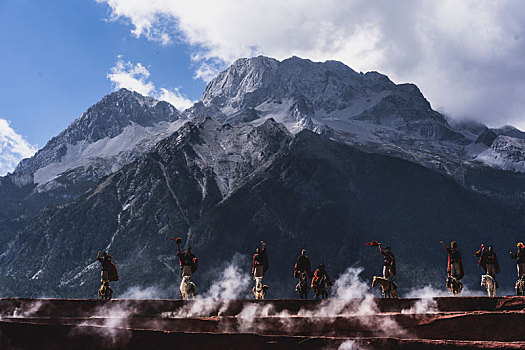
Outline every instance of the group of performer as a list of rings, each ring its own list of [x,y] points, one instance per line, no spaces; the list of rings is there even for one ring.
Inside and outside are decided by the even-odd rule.
[[[499,272],[500,274],[500,267],[497,256],[492,245],[486,247],[483,243],[479,250],[474,253],[474,256],[478,258],[478,265],[481,267],[485,274],[489,275],[494,279]],[[457,248],[458,245],[456,241],[452,241],[450,247],[448,247],[442,242],[440,242],[448,252],[448,260],[447,271],[448,275],[456,278],[460,280],[464,277],[464,272],[461,254]],[[519,279],[525,278],[525,245],[520,241],[517,245],[517,252],[509,252],[510,257],[515,260],[517,260],[517,270]]]
[[[321,280],[325,281],[327,286],[332,286],[331,280],[323,264],[319,264],[318,268],[313,273],[310,261],[304,248],[297,259],[294,268],[294,278],[300,278],[306,276],[311,279],[310,288],[316,288]],[[458,283],[464,277],[463,260],[456,241],[452,241],[449,247],[441,241],[448,254],[447,269],[447,285],[451,290],[454,280]],[[478,258],[478,263],[486,275],[491,276],[495,280],[496,274],[500,273],[500,266],[492,245],[486,247],[482,244],[480,249],[473,255]],[[383,266],[382,270],[383,278],[395,285],[394,278],[396,274],[396,259],[389,245],[383,249],[383,244],[373,240],[366,245],[377,246],[383,258]],[[252,274],[255,280],[261,281],[270,266],[265,242],[261,241],[261,248],[257,247],[252,259]],[[178,250],[177,254],[182,272],[182,276],[189,279],[196,270],[199,262],[189,246],[184,252],[180,248],[181,239],[177,237],[176,241]],[[99,252],[97,259],[102,265],[101,279],[102,283],[101,289],[105,286],[109,289],[109,282],[118,280],[118,274],[109,254]],[[516,253],[510,252],[511,258],[517,260],[518,279],[525,281],[525,245],[519,241]]]

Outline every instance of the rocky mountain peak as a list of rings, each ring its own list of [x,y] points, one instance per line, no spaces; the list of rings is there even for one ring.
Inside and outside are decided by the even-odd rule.
[[[279,130],[284,133],[291,136],[291,134],[282,123],[278,123],[272,118],[268,118],[262,125],[258,127],[258,129],[263,130],[269,130],[267,131],[274,130]]]
[[[49,164],[59,162],[66,153],[69,145],[75,145],[81,141],[87,144],[92,144],[104,138],[113,138],[122,133],[125,128],[134,124],[143,127],[152,126],[160,122],[172,122],[180,118],[181,114],[171,104],[125,89],[121,89],[113,93],[106,95],[102,100],[88,108],[84,113],[57,136],[52,138],[47,144],[32,157],[21,161],[13,173],[17,174],[33,172]]]
[[[509,125],[506,125],[502,127],[497,129],[494,129],[494,133],[495,132],[499,135],[507,136],[520,139],[525,139],[525,132],[522,131],[513,126]]]
[[[359,73],[338,61],[314,62],[294,56],[282,61],[260,56],[249,59],[240,59],[209,83],[202,97],[202,108],[219,112],[221,120],[242,122],[251,121],[268,114],[283,116],[279,122],[283,122],[287,119],[299,124],[299,130],[305,127],[314,129],[316,124],[324,124],[326,119],[335,120],[369,120],[375,123],[405,127],[406,122],[426,120],[440,124],[444,128],[451,129],[442,116],[433,110],[417,86],[413,84],[395,84],[385,75],[375,72]],[[308,118],[316,118],[319,122],[314,122]]]
[[[476,140],[477,136],[452,128],[443,115],[435,111],[417,86],[409,83],[395,84],[385,75],[375,71],[360,74],[339,61],[316,62],[294,56],[281,61],[266,57],[259,57],[239,59],[208,84],[201,100],[187,114],[192,117],[207,114],[212,115],[219,120],[234,125],[244,123],[259,125],[270,117],[283,124],[294,134],[307,129],[358,147],[377,149],[377,145],[395,144],[394,148],[381,146],[379,152],[394,153],[406,159],[412,159],[414,152],[459,154],[464,146]],[[425,156],[423,163],[433,167],[436,159]],[[445,143],[437,146],[436,141]]]
[[[249,59],[239,59],[232,64],[229,68],[222,72],[208,84],[201,99],[205,106],[215,105],[221,108],[229,107],[236,110],[240,105],[245,103],[245,95],[262,88],[271,88],[272,83],[276,78],[275,74],[279,63],[277,60],[261,56]]]
[[[62,133],[58,136],[63,136],[70,142],[86,139],[89,142],[93,142],[105,137],[113,137],[119,134],[123,128],[131,124],[132,122],[144,127],[149,126],[162,121],[173,121],[179,118],[180,114],[175,107],[164,101],[159,101],[151,97],[142,95],[136,92],[128,90],[124,88],[105,96],[101,101],[92,106],[76,120]]]
[[[248,59],[239,59],[208,84],[202,98],[204,106],[216,106],[224,113],[228,115],[245,108],[252,108],[266,101],[294,98],[302,96],[313,103],[314,107],[319,108],[325,107],[326,101],[335,97],[350,98],[352,94],[350,90],[362,90],[367,88],[367,81],[370,80],[370,87],[376,88],[379,80],[386,88],[394,84],[384,76],[377,74],[366,75],[357,73],[342,63],[337,61],[315,62],[297,57],[293,57],[280,61],[266,57],[261,56]]]

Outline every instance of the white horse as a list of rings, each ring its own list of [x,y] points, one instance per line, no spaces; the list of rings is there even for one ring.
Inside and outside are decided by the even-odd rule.
[[[196,291],[196,285],[192,282],[190,280],[190,276],[183,276],[182,281],[180,285],[180,289],[181,295],[184,300],[192,299],[195,297]]]
[[[489,297],[495,297],[496,295],[497,288],[495,279],[490,275],[486,274],[481,276],[481,286],[485,288],[486,288]]]
[[[268,288],[268,286],[263,284],[262,281],[262,277],[255,277],[255,281],[256,283],[252,290],[253,293],[256,300],[263,300],[265,297],[266,292]]]

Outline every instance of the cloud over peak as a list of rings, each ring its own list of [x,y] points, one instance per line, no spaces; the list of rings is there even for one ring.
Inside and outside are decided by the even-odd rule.
[[[169,102],[179,110],[183,110],[192,106],[194,102],[182,94],[177,87],[169,89],[163,88],[157,89],[153,83],[154,82],[149,81],[150,75],[149,70],[140,63],[134,63],[124,60],[123,56],[119,55],[115,66],[111,68],[109,73],[107,74],[107,78],[111,81],[116,89],[124,88],[135,91],[141,94],[153,97],[159,100],[163,100]]]
[[[12,172],[18,163],[24,158],[31,157],[37,150],[37,148],[29,143],[10,126],[10,121],[0,118],[0,176],[6,175],[8,172]]]
[[[341,61],[358,71],[377,70],[389,75],[393,80],[400,82],[413,82],[419,85],[434,107],[454,117],[470,117],[494,126],[509,123],[519,124],[525,115],[525,60],[525,7],[521,1],[507,1],[471,0],[460,2],[454,0],[432,1],[407,0],[402,2],[354,0],[328,0],[321,3],[311,0],[259,0],[243,2],[233,0],[177,2],[166,0],[96,0],[110,5],[112,19],[126,19],[131,25],[133,35],[166,44],[174,40],[181,40],[192,46],[194,59],[198,64],[195,76],[208,81],[215,71],[241,57],[248,57],[260,54],[282,59],[295,55],[318,61],[333,59]]]

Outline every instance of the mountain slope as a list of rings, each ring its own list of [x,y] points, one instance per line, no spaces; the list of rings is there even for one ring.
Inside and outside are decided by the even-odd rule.
[[[364,247],[364,243],[375,239],[392,246],[398,261],[398,281],[401,289],[405,290],[430,284],[443,288],[447,255],[438,242],[457,240],[464,255],[467,274],[466,283],[477,286],[477,259],[471,259],[470,254],[479,248],[480,243],[494,244],[498,253],[512,248],[524,223],[520,212],[488,197],[463,188],[448,177],[409,162],[390,157],[364,153],[305,131],[296,136],[287,154],[279,158],[268,171],[260,174],[226,201],[221,203],[191,228],[191,245],[203,255],[202,264],[224,259],[234,251],[250,252],[262,238],[269,243],[270,267],[267,281],[277,296],[292,296],[294,282],[290,277],[295,259],[302,248],[306,248],[314,264],[324,263],[333,276],[342,273],[346,267],[354,264],[364,267],[364,277],[381,273],[382,260],[377,248]],[[503,273],[499,278],[500,283],[511,286],[515,275],[515,264],[500,253]],[[237,221],[228,220],[237,216]]]
[[[478,123],[450,123],[432,107],[414,84],[395,84],[377,72],[358,73],[338,62],[315,63],[295,57],[280,62],[266,57],[239,60],[208,85],[201,101],[181,116],[171,105],[123,89],[105,97],[31,158],[22,162],[14,173],[0,180],[0,293],[15,296],[88,296],[98,285],[94,258],[98,250],[109,249],[120,265],[122,278],[119,288],[156,284],[168,289],[179,276],[173,245],[169,245],[168,237],[183,236],[197,249],[203,268],[195,279],[204,289],[210,279],[209,268],[230,260],[236,252],[249,256],[260,239],[268,240],[272,258],[272,273],[268,277],[274,295],[291,296],[293,283],[288,270],[302,246],[309,250],[314,263],[325,262],[335,274],[354,262],[364,267],[367,275],[375,274],[381,258],[361,244],[374,238],[390,242],[399,258],[401,287],[434,282],[442,275],[443,251],[435,239],[458,240],[468,256],[483,241],[509,250],[523,226],[521,215],[525,202],[525,176],[522,172],[524,144],[520,132],[512,128],[490,129]],[[515,267],[507,260],[502,278],[509,284]],[[469,271],[476,271],[475,260],[466,260]]]
[[[281,122],[293,133],[308,129],[371,153],[387,154],[411,161],[452,177],[461,185],[467,187],[466,174],[485,172],[484,167],[521,172],[525,172],[520,160],[525,156],[525,147],[521,147],[520,131],[511,127],[491,130],[481,123],[465,121],[449,121],[434,109],[414,84],[395,84],[386,76],[376,72],[358,73],[340,62],[328,61],[321,63],[294,57],[282,61],[260,56],[249,59],[239,59],[208,84],[200,102],[187,112],[188,117],[209,114],[220,120],[235,123],[259,124],[269,117]],[[520,196],[497,190],[497,186],[484,187],[485,181],[472,183],[474,177],[470,177],[470,189],[515,202],[521,202]],[[494,139],[488,138],[478,143],[478,137],[485,133],[492,133],[507,141],[491,146]],[[524,176],[521,186],[525,185]]]
[[[139,153],[143,143],[149,142],[151,138],[157,141],[161,139],[156,134],[167,136],[163,129],[170,129],[166,124],[180,119],[180,113],[167,102],[156,100],[125,89],[116,92],[106,96],[99,102],[91,107],[62,132],[51,140],[31,158],[22,160],[13,173],[20,174],[32,173],[35,182],[42,185],[50,181],[60,174],[72,169],[83,166],[87,170],[93,168],[95,172],[99,169],[107,174],[126,163],[126,156],[121,153]],[[77,175],[82,176],[77,170]],[[100,175],[94,175],[100,179]]]
[[[368,154],[307,131],[300,132],[292,140],[288,132],[272,121],[247,132],[246,126],[233,127],[205,119],[197,123],[188,123],[181,130],[162,142],[151,152],[108,177],[93,190],[73,203],[44,211],[11,246],[13,250],[0,257],[3,295],[91,296],[96,291],[98,266],[93,261],[98,250],[108,249],[119,265],[121,278],[118,288],[123,290],[132,286],[173,286],[179,277],[174,247],[167,239],[177,235],[185,236],[202,261],[195,279],[200,288],[206,288],[210,277],[209,272],[238,252],[249,255],[261,239],[268,242],[271,267],[267,276],[273,297],[292,296],[294,282],[290,275],[294,260],[301,248],[307,248],[314,264],[324,262],[334,276],[353,264],[364,266],[366,275],[377,273],[382,262],[378,252],[371,253],[363,244],[372,239],[384,240],[397,253],[402,288],[441,280],[446,257],[438,241],[457,239],[465,253],[490,240],[498,249],[515,240],[523,223],[518,213],[494,200],[463,188],[447,177],[418,165],[392,157]],[[227,185],[220,179],[225,169],[240,171],[236,181]],[[465,261],[469,274],[477,273],[474,261]],[[502,261],[506,280],[515,273]],[[234,146],[242,137],[241,148]]]
[[[221,124],[207,117],[194,123],[188,123],[177,132],[157,145],[154,150],[103,180],[96,188],[72,203],[59,207],[45,209],[10,246],[9,250],[0,257],[5,284],[4,294],[86,295],[97,282],[92,278],[96,264],[92,262],[98,250],[108,250],[121,261],[121,275],[133,274],[147,281],[157,274],[151,271],[165,271],[171,279],[175,273],[174,247],[168,245],[168,237],[188,231],[192,223],[225,198],[243,181],[260,168],[264,168],[276,153],[290,141],[291,137],[283,127],[270,120],[258,127],[233,127]],[[130,278],[122,284],[138,283],[138,279]],[[20,280],[29,281],[20,285],[14,282]]]
[[[150,149],[159,141],[168,136],[184,123],[180,113],[171,105],[127,90],[123,89],[104,97],[101,101],[91,107],[57,136],[52,139],[32,157],[21,161],[13,173],[0,178],[0,196],[4,205],[0,205],[0,251],[4,252],[8,244],[32,219],[42,209],[51,205],[60,205],[71,201],[95,186],[101,178],[119,169]]]

